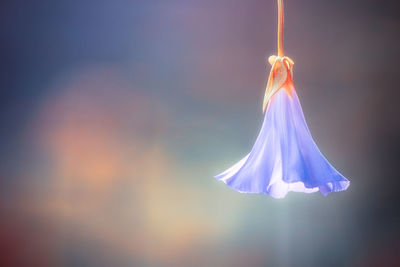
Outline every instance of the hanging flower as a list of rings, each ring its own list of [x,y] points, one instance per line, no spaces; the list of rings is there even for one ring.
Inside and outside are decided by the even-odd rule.
[[[292,79],[294,62],[289,58],[284,56],[283,49],[283,0],[278,0],[279,17],[278,22],[278,56],[271,56],[268,61],[272,66],[268,81],[263,105],[264,121],[258,137],[250,153],[236,164],[216,177],[232,188],[243,193],[264,193],[276,198],[283,198],[289,191],[309,193],[320,191],[324,195],[333,192],[345,190],[351,183],[337,171],[325,158],[320,152],[311,135],[307,126],[297,94]]]

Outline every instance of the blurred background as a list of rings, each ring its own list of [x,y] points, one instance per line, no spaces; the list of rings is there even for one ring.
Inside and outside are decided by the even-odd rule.
[[[289,193],[285,199],[277,200],[267,196],[239,194],[212,178],[249,153],[263,121],[261,109],[268,69],[266,59],[276,52],[277,9],[275,0],[123,0],[113,1],[61,0],[24,1],[1,1],[0,16],[0,149],[0,266],[399,266],[400,238],[400,174],[399,64],[400,18],[398,1],[348,0],[344,1],[286,0],[285,46],[287,55],[295,61],[294,80],[309,127],[318,146],[333,165],[352,182],[347,191],[329,195]]]

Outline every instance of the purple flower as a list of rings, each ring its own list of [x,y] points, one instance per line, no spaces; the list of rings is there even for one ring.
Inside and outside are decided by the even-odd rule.
[[[294,62],[289,58],[284,56],[283,41],[284,10],[283,5],[283,0],[278,0],[278,56],[271,56],[268,61],[272,66],[265,94],[262,112],[266,112],[263,124],[258,137],[250,153],[236,164],[216,177],[235,190],[245,193],[262,193],[270,195],[275,198],[283,198],[290,191],[309,193],[320,191],[323,195],[348,189],[350,182],[337,171],[325,158],[320,152],[311,135],[307,126],[297,94],[292,81]]]
[[[232,188],[243,193],[262,193],[270,195],[275,198],[283,198],[289,191],[309,193],[319,191],[324,195],[330,193],[347,189],[350,182],[337,171],[325,158],[319,150],[310,133],[305,120],[300,103],[292,82],[292,61],[287,58],[274,57],[270,60],[273,66],[267,88],[265,103],[266,111],[264,121],[258,137],[250,153],[233,166],[216,177]]]

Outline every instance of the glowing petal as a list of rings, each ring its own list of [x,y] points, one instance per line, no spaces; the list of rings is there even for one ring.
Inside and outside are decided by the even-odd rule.
[[[290,96],[286,90],[280,90],[272,97],[264,118],[264,123],[253,148],[249,154],[231,168],[215,177],[237,191],[245,193],[264,193],[276,198],[282,198],[290,191],[308,193],[319,191],[325,195],[331,192],[345,190],[349,185],[349,181],[333,168],[320,152],[312,138],[305,121],[301,106],[296,92],[293,88]]]

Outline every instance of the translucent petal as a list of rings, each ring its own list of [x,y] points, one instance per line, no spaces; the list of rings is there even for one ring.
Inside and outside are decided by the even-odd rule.
[[[249,154],[229,169],[215,177],[222,181],[235,190],[245,193],[264,193],[276,198],[283,198],[290,191],[309,193],[319,191],[324,195],[329,193],[347,189],[350,182],[337,171],[325,158],[321,153],[313,140],[306,123],[299,100],[294,88],[282,88],[273,96],[269,102],[262,127],[254,146]]]

